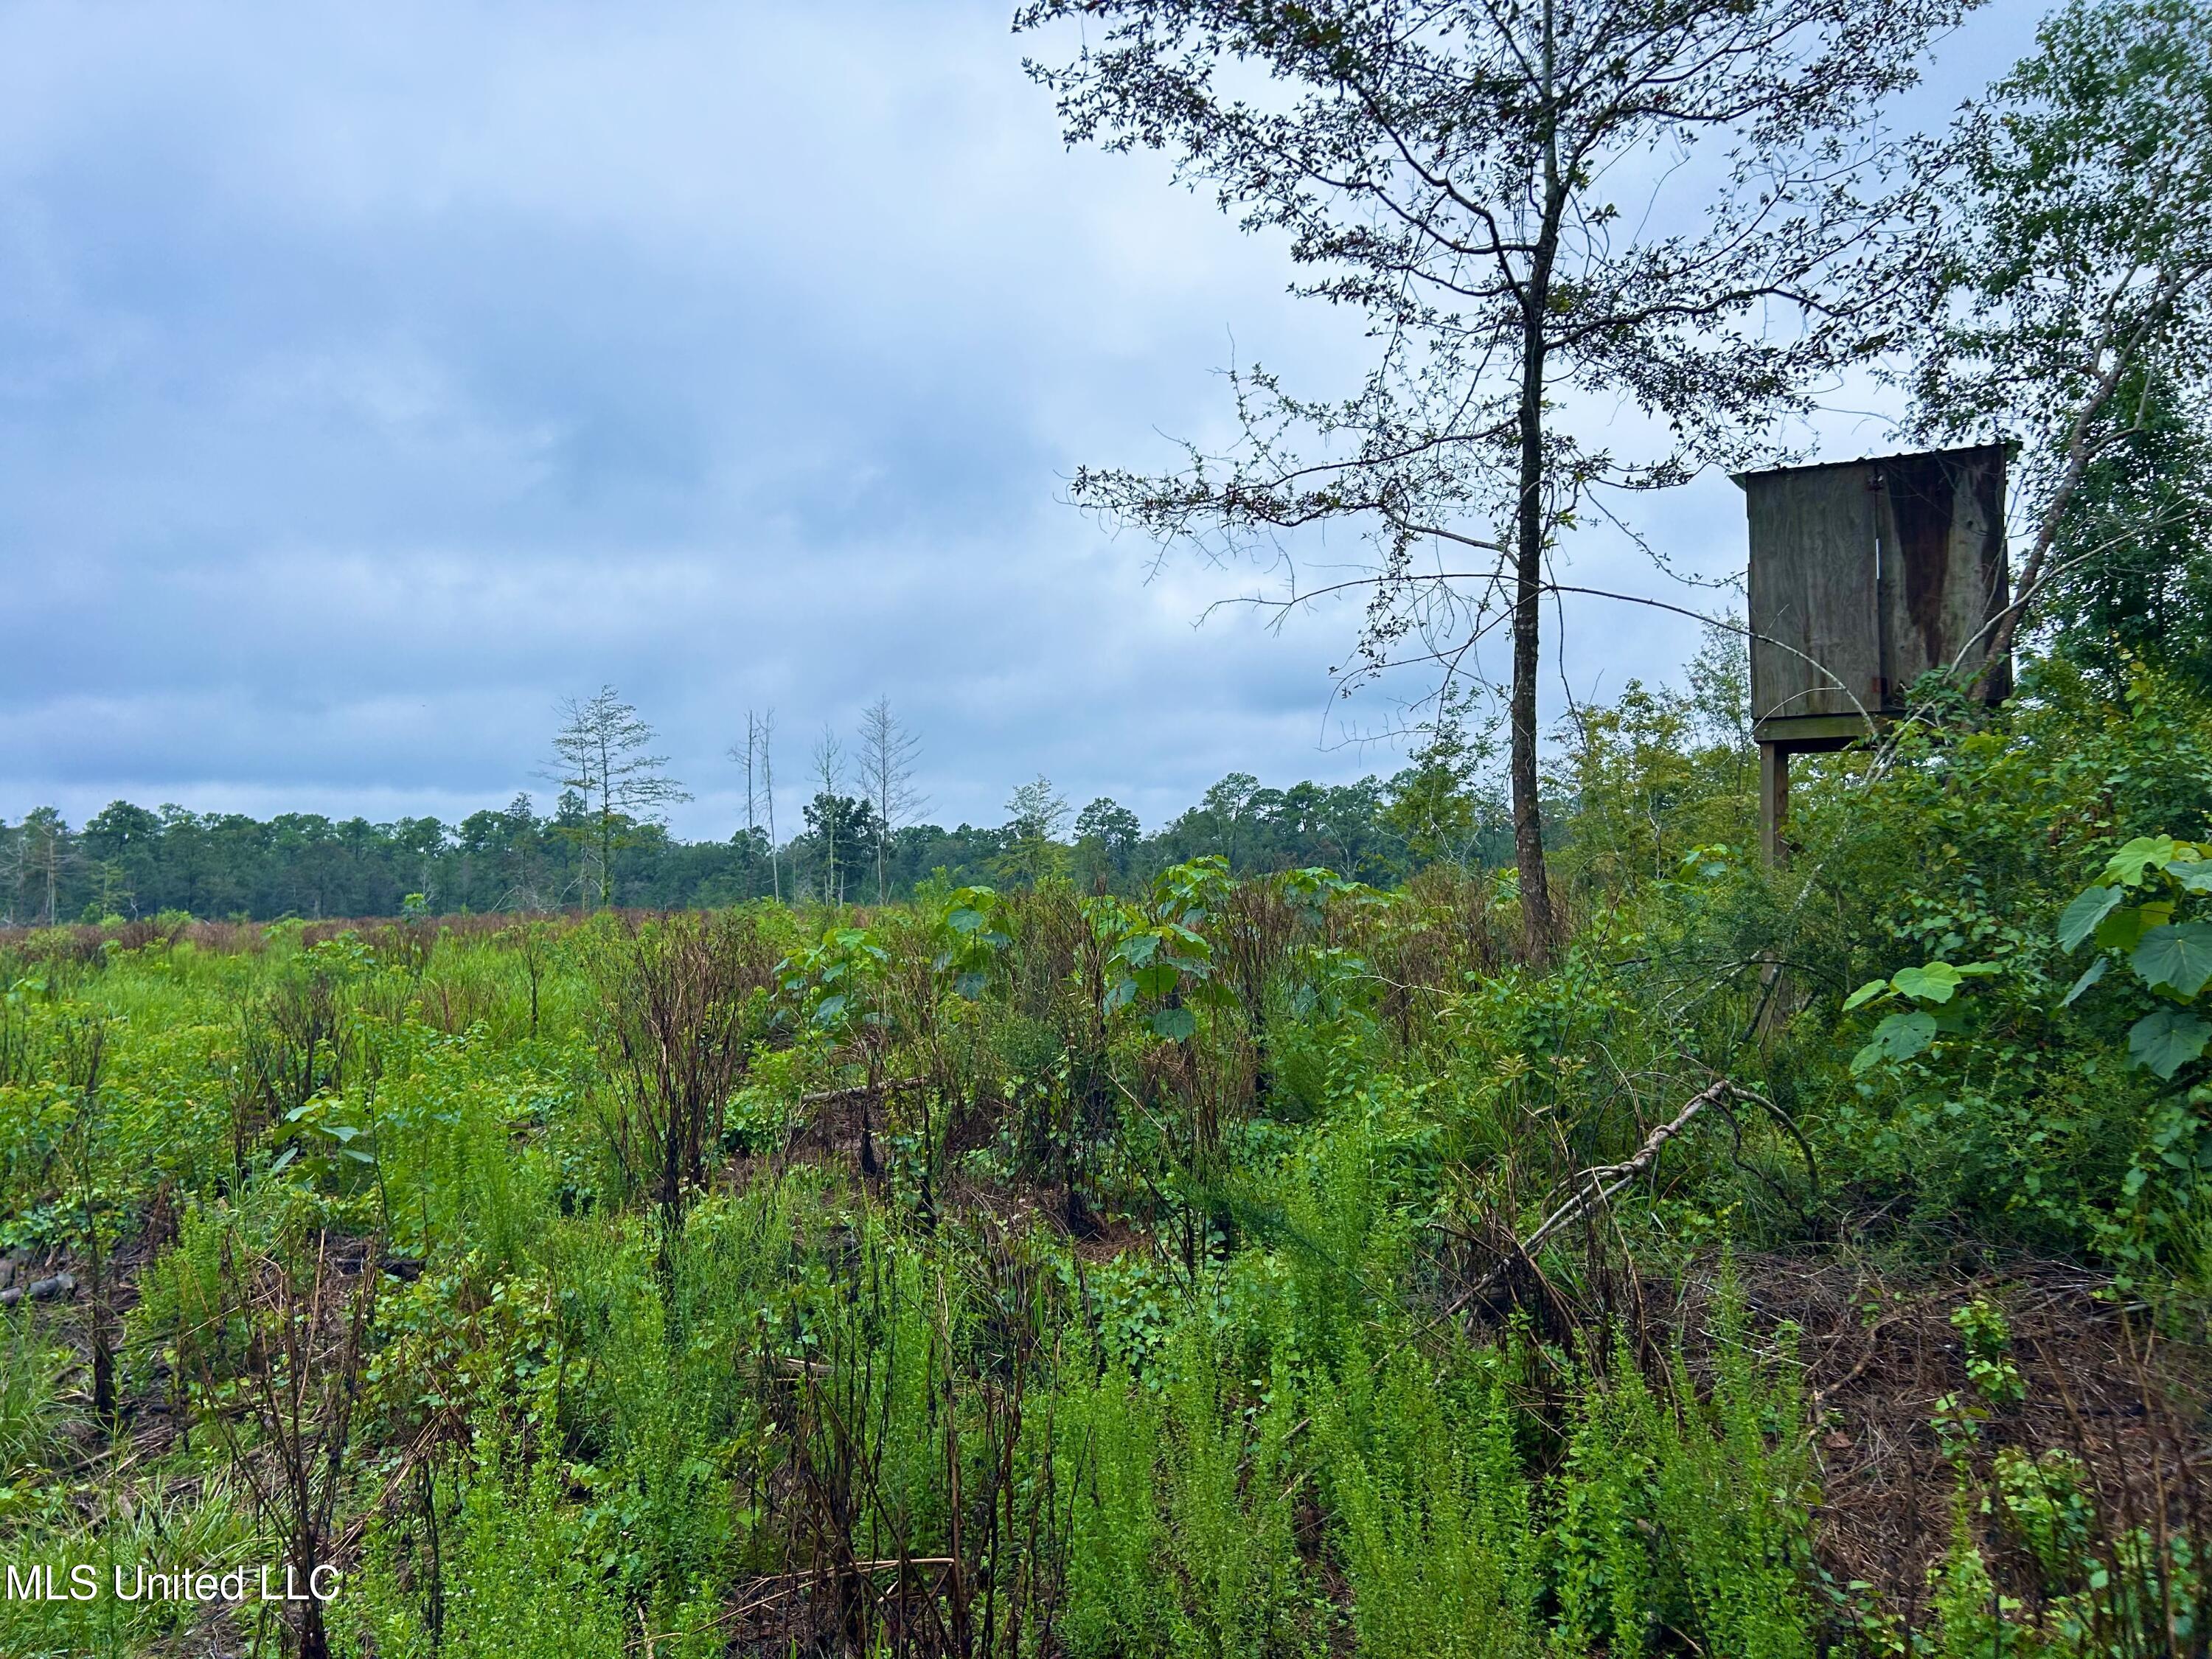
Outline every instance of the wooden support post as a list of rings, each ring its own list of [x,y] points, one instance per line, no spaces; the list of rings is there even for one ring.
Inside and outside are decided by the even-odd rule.
[[[1781,867],[1788,863],[1787,845],[1784,836],[1788,816],[1790,748],[1778,742],[1760,744],[1760,793],[1762,854],[1769,867]]]
[[[1780,869],[1788,864],[1788,848],[1784,836],[1787,821],[1790,748],[1784,743],[1769,741],[1759,744],[1761,842],[1764,861],[1770,869]],[[1765,960],[1760,972],[1761,1012],[1758,1024],[1761,1041],[1770,1039],[1784,1024],[1792,996],[1780,964],[1770,957]]]

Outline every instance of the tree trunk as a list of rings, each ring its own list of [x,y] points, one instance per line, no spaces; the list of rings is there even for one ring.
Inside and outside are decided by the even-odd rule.
[[[1520,455],[1516,522],[1509,772],[1525,957],[1535,967],[1548,963],[1557,944],[1544,847],[1537,759],[1538,678],[1540,669],[1540,612],[1545,537],[1543,416],[1550,278],[1565,198],[1558,168],[1556,132],[1547,131],[1543,158],[1545,210],[1522,299],[1523,337],[1519,422]],[[1553,42],[1552,6],[1545,5],[1542,40],[1544,96],[1550,105]]]
[[[611,795],[603,795],[603,805],[599,857],[599,908],[603,910],[612,907],[612,848],[614,837],[613,814]]]
[[[2034,540],[2011,605],[2002,615],[1975,680],[1984,678],[2008,657],[2020,621],[2029,611],[2043,580],[2044,566],[2056,541],[2066,510],[2101,446],[2092,443],[2089,428],[2111,400],[2133,360],[2127,349],[2114,345],[2109,365],[2100,374],[2089,394],[2069,422],[2063,473],[2043,511]],[[2170,295],[2174,284],[2167,283],[2165,291]],[[2100,355],[2107,343],[2099,342]]]
[[[1532,344],[1522,415],[1522,458],[1513,629],[1512,678],[1510,708],[1510,745],[1509,770],[1525,956],[1537,967],[1548,962],[1554,944],[1539,790],[1537,756],[1537,682],[1540,664],[1540,635],[1542,547],[1540,416],[1534,405],[1540,399],[1541,348]]]
[[[1515,847],[1522,917],[1523,953],[1539,967],[1548,962],[1556,945],[1544,846],[1538,769],[1538,681],[1540,667],[1540,629],[1544,542],[1542,410],[1545,356],[1543,307],[1548,301],[1548,262],[1540,256],[1528,288],[1523,346],[1523,377],[1520,413],[1521,449],[1516,551],[1509,767]]]

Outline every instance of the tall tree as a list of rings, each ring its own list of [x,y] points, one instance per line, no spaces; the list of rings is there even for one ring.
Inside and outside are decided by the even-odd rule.
[[[2185,400],[2172,380],[2146,368],[2124,385],[2095,426],[2094,455],[2059,519],[2036,614],[2056,653],[2098,674],[2117,692],[2133,663],[2147,664],[2175,674],[2212,699],[2212,418],[2205,398]]]
[[[74,868],[80,860],[76,837],[57,808],[42,805],[29,811],[15,833],[15,857],[18,889],[29,896],[28,913],[46,925],[54,925],[59,918],[59,896],[65,872]]]
[[[1058,843],[1072,814],[1071,804],[1042,775],[1013,790],[1006,805],[1010,819],[1006,828],[1008,847],[1000,861],[1009,874],[1035,884],[1059,867],[1062,851]]]
[[[749,859],[756,854],[763,806],[765,810],[768,858],[770,864],[773,895],[781,902],[780,864],[775,830],[772,754],[774,710],[772,707],[763,715],[747,709],[747,729],[743,751],[734,743],[727,752],[730,759],[743,763],[744,773],[746,843]]]
[[[2000,659],[2049,580],[2139,538],[2172,532],[2172,522],[2115,522],[2052,565],[2077,495],[2099,481],[2100,464],[2154,439],[2160,417],[2204,395],[2212,368],[2212,9],[2201,0],[2072,0],[2039,27],[2038,49],[1961,119],[1948,205],[1949,246],[1930,266],[1917,389],[1921,429],[1937,436],[2021,439],[2029,545],[2010,609],[1992,636],[1991,662]]]
[[[20,926],[31,914],[27,906],[27,878],[24,830],[9,827],[4,819],[0,819],[0,926]]]
[[[887,696],[881,696],[863,712],[860,736],[859,769],[875,816],[876,902],[882,904],[886,899],[886,861],[891,837],[901,826],[909,822],[927,803],[914,784],[915,764],[919,753],[920,738],[895,717]]]
[[[1141,823],[1136,814],[1108,797],[1099,797],[1085,807],[1073,822],[1079,847],[1089,854],[1092,876],[1123,879],[1129,874],[1132,858],[1143,835]]]
[[[744,798],[744,840],[749,848],[755,844],[758,835],[757,753],[757,721],[754,712],[749,708],[746,714],[747,728],[742,749],[733,742],[726,752],[726,758],[743,766]]]
[[[1227,860],[1232,871],[1239,869],[1239,832],[1255,798],[1261,792],[1260,780],[1249,774],[1234,771],[1209,788],[1202,798],[1200,809],[1212,815],[1219,827],[1222,840],[1218,849]]]
[[[1391,779],[1389,804],[1379,817],[1380,826],[1404,844],[1408,872],[1441,860],[1474,865],[1488,813],[1477,781],[1495,751],[1486,732],[1468,732],[1468,712],[1460,700],[1448,697],[1440,709],[1429,738],[1409,757],[1413,763]]]
[[[1814,377],[1864,353],[1881,241],[1899,222],[1891,147],[1869,118],[1870,104],[1911,81],[1925,37],[1960,15],[1962,0],[1037,0],[1017,13],[1018,29],[1079,19],[1086,43],[1073,61],[1030,70],[1054,94],[1067,140],[1164,149],[1249,229],[1286,231],[1302,293],[1364,312],[1378,354],[1359,390],[1338,402],[1299,398],[1260,367],[1236,377],[1243,441],[1225,457],[1190,450],[1186,467],[1165,477],[1093,468],[1078,472],[1076,499],[1164,537],[1283,557],[1279,532],[1340,518],[1363,523],[1376,557],[1358,578],[1289,593],[1288,604],[1361,585],[1370,591],[1355,677],[1412,660],[1455,668],[1490,629],[1510,621],[1510,780],[1528,954],[1541,959],[1554,945],[1539,795],[1537,680],[1549,556],[1592,491],[1671,485],[1711,459],[1740,458],[1779,413],[1803,405]],[[1623,404],[1647,416],[1648,453],[1618,455]]]
[[[542,775],[579,797],[582,810],[576,839],[596,857],[598,901],[603,908],[612,901],[612,854],[637,825],[663,822],[665,805],[691,799],[680,784],[665,773],[668,757],[650,753],[654,731],[610,684],[585,702],[565,698],[558,707],[563,721],[553,741],[555,761]]]
[[[814,864],[819,872],[820,889],[826,902],[842,903],[848,893],[860,889],[875,857],[875,849],[881,838],[872,803],[863,798],[822,792],[802,808]]]
[[[763,804],[766,817],[771,871],[773,896],[781,903],[780,854],[775,825],[775,801],[772,748],[775,724],[775,710],[772,705],[763,715],[759,726],[760,759]]]
[[[812,759],[817,802],[826,800],[833,804],[816,830],[823,840],[824,884],[821,896],[823,902],[841,906],[844,902],[842,866],[839,858],[838,831],[843,814],[833,806],[839,799],[846,770],[842,746],[833,728],[825,724],[813,747]]]
[[[117,888],[123,903],[133,915],[138,913],[141,899],[149,894],[155,881],[161,826],[155,813],[118,799],[111,803],[86,823],[80,837],[84,852],[99,864],[103,888]],[[104,891],[100,898],[103,910],[115,908],[115,895]]]

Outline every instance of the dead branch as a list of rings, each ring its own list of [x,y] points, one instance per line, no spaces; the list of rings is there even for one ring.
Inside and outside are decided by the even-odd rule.
[[[1443,1316],[1453,1315],[1493,1290],[1515,1261],[1532,1261],[1535,1252],[1553,1236],[1618,1195],[1650,1168],[1667,1143],[1681,1133],[1706,1107],[1730,1099],[1751,1097],[1731,1081],[1723,1078],[1693,1097],[1672,1120],[1656,1127],[1632,1158],[1621,1164],[1588,1169],[1576,1177],[1576,1190],[1527,1239],[1516,1242],[1486,1275],[1455,1298]]]

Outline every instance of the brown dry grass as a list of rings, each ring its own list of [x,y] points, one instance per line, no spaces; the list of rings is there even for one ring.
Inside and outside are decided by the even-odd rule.
[[[2003,1311],[2027,1395],[2021,1404],[1994,1409],[1969,1462],[1976,1479],[1986,1480],[1998,1447],[2014,1446],[2032,1455],[2057,1449],[2081,1460],[2107,1537],[2141,1526],[2155,1537],[2187,1536],[2199,1553],[2212,1537],[2212,1495],[2205,1478],[2212,1448],[2212,1368],[2202,1349],[2159,1337],[2150,1311],[2114,1293],[2111,1281],[2072,1266],[2026,1261],[2001,1273],[1948,1274],[1903,1286],[1858,1261],[1763,1256],[1738,1264],[1751,1314],[1762,1327],[1795,1326],[1822,1494],[1814,1515],[1816,1553],[1837,1582],[1871,1585],[1887,1610],[1923,1623],[1930,1570],[1951,1543],[1957,1480],[1932,1424],[1943,1397],[1974,1398],[1952,1312],[1978,1296]],[[2042,1592],[2033,1565],[1984,1522],[1982,1540],[2003,1587],[2033,1615]],[[1683,1310],[1692,1329],[1705,1323],[1694,1305]]]

